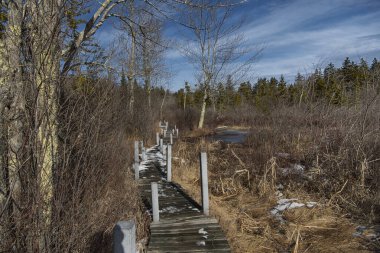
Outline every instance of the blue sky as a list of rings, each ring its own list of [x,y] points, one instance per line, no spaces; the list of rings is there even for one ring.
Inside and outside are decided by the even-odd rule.
[[[248,0],[245,4],[236,9],[235,15],[245,17],[245,22],[242,31],[247,41],[251,45],[263,46],[264,50],[253,66],[250,82],[255,82],[258,77],[280,76],[282,74],[291,82],[298,71],[303,74],[311,72],[315,67],[323,67],[332,61],[336,66],[340,66],[345,57],[349,57],[353,60],[357,61],[362,57],[370,63],[374,57],[380,58],[380,0],[252,0]],[[195,70],[176,49],[172,48],[166,52],[166,64],[172,74],[170,89],[175,90],[183,86],[185,79],[191,83],[195,82],[194,74]],[[178,26],[170,23],[165,29],[165,34],[171,39],[178,39]],[[103,29],[98,36],[103,43],[107,40],[111,40],[112,30],[107,29],[107,36],[102,35]],[[180,39],[176,43],[181,43]]]

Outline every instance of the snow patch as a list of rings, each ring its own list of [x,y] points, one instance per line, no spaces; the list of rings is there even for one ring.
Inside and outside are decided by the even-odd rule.
[[[317,202],[316,202],[310,201],[312,202],[306,202],[306,206],[309,208],[312,208],[317,205]]]
[[[196,244],[198,246],[205,246],[206,244],[206,242],[202,240],[203,241],[197,241]]]
[[[279,169],[284,175],[295,174],[303,174],[305,169],[305,166],[304,166],[300,164],[293,164],[289,167],[283,168],[279,168]]]
[[[288,209],[292,209],[301,207],[305,206],[305,204],[296,202],[294,202],[298,200],[299,199],[281,199],[277,201],[278,205],[276,206],[270,211],[272,215],[275,215]]]
[[[168,206],[170,207],[166,207],[160,210],[160,213],[165,213],[163,212],[168,213],[175,213],[179,211],[181,211],[181,209],[179,209],[173,206]]]
[[[200,234],[204,234],[204,235],[209,233],[203,228],[199,229],[198,232]]]

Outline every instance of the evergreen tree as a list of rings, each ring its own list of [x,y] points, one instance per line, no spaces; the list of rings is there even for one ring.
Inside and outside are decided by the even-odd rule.
[[[186,102],[186,106],[193,106],[194,104],[193,94],[191,90],[191,88],[188,82],[186,80],[185,84],[185,88]]]
[[[184,88],[181,88],[180,91],[179,89],[175,95],[176,100],[178,107],[181,107],[179,108],[183,107],[185,96],[185,92]]]
[[[330,78],[336,74],[336,70],[334,64],[331,63],[330,62],[324,70],[324,79],[328,86]]]
[[[220,81],[217,86],[217,105],[218,109],[220,112],[225,109],[227,102],[227,98],[224,85]]]
[[[347,56],[342,65],[341,71],[343,75],[344,79],[345,83],[346,82],[348,91],[349,90],[352,90],[353,86],[352,83],[356,81],[357,75],[357,71],[358,67],[354,62],[349,59]]]
[[[360,60],[360,69],[365,72],[369,71],[369,68],[367,63],[362,57]]]
[[[249,82],[244,82],[239,85],[239,87],[238,91],[241,97],[243,97],[246,102],[247,102],[251,101],[252,95],[252,88],[250,82],[248,81]]]
[[[278,81],[275,77],[271,77],[270,81],[269,82],[268,91],[267,93],[270,98],[274,99],[277,92]]]
[[[324,79],[322,76],[321,71],[320,69],[316,69],[314,74],[313,76],[315,84],[315,93],[315,97],[319,99],[324,97],[325,96],[326,88],[326,84]]]
[[[287,85],[283,75],[281,75],[280,78],[280,80],[278,84],[277,91],[278,96],[283,99],[287,96]]]
[[[380,64],[377,59],[378,58],[374,58],[372,63],[371,66],[371,71],[374,72],[376,71],[374,70],[379,70],[380,68]]]
[[[305,77],[298,72],[295,78],[295,85],[298,86],[302,86],[305,80]]]
[[[235,92],[233,84],[232,77],[231,75],[228,75],[225,87],[225,91],[226,95],[227,103],[228,106],[234,106],[234,102],[235,98],[234,99]]]
[[[305,77],[298,72],[295,78],[295,82],[292,88],[290,93],[291,101],[296,104],[300,104],[304,99],[304,91],[305,81]]]

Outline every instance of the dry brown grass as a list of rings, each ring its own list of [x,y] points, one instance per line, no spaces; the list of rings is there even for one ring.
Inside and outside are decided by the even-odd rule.
[[[316,193],[308,193],[295,180],[288,180],[290,185],[283,190],[284,197],[297,198],[301,201],[317,201],[319,206],[312,208],[303,208],[288,210],[284,212],[283,216],[286,222],[282,223],[277,220],[270,214],[270,210],[275,206],[277,199],[275,192],[276,185],[284,179],[278,173],[279,166],[283,166],[286,162],[271,156],[265,163],[259,160],[260,156],[252,155],[258,150],[257,142],[255,148],[236,145],[225,145],[218,143],[207,143],[201,139],[196,142],[177,142],[174,155],[179,158],[175,162],[173,172],[174,179],[184,187],[196,200],[200,202],[200,195],[198,154],[201,149],[207,150],[209,167],[209,184],[211,196],[211,213],[218,218],[222,227],[226,233],[230,244],[234,252],[368,252],[361,240],[352,236],[355,231],[355,225],[332,204],[325,198]],[[294,150],[300,150],[302,145],[302,138],[297,138]],[[268,150],[272,148],[268,144],[261,147]],[[256,162],[251,161],[253,156]]]

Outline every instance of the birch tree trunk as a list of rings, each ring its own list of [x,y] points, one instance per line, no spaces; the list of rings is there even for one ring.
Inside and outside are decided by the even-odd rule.
[[[149,63],[149,50],[146,36],[143,36],[143,49],[142,47],[143,53],[143,67],[145,87],[147,93],[148,99],[148,107],[150,110],[151,106],[151,67]]]
[[[165,90],[164,97],[163,97],[160,108],[160,120],[163,120],[163,110],[166,98],[167,92],[166,88]]]
[[[207,94],[207,89],[205,89],[204,94],[202,101],[202,105],[201,110],[200,117],[198,125],[199,130],[200,129],[202,129],[204,125],[205,114],[206,110]]]
[[[183,111],[186,111],[186,106],[187,92],[185,88],[184,93],[184,98],[183,107]]]
[[[58,95],[60,88],[59,70],[61,50],[60,48],[61,42],[59,38],[63,13],[63,6],[61,0],[55,1],[45,1],[39,2],[31,1],[26,4],[31,16],[29,49],[30,47],[30,69],[34,70],[27,77],[27,95],[25,93],[27,110],[26,119],[28,123],[28,152],[29,168],[33,173],[28,174],[25,179],[25,184],[31,182],[35,181],[32,187],[29,191],[34,194],[33,203],[36,208],[33,224],[35,224],[35,228],[33,233],[37,231],[38,235],[35,241],[31,241],[28,247],[40,251],[48,251],[51,243],[50,240],[49,229],[51,225],[54,188],[53,177],[57,170],[58,158],[58,132],[59,128],[58,121]]]
[[[131,32],[131,49],[129,63],[128,72],[127,79],[128,77],[129,93],[129,97],[130,101],[129,102],[129,112],[133,114],[134,102],[134,89],[136,65],[136,41],[135,26],[134,22],[132,22],[134,19],[135,6],[134,5],[134,0],[130,0],[130,20],[129,25]]]

